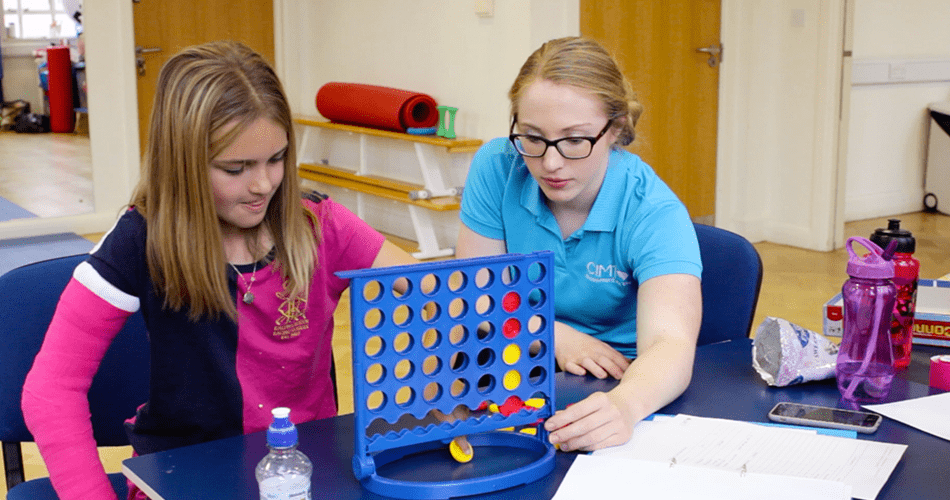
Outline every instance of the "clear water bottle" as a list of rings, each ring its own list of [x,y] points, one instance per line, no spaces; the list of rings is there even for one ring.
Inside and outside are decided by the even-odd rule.
[[[847,271],[849,278],[842,287],[843,307],[843,333],[836,364],[837,385],[844,400],[859,402],[876,402],[886,398],[895,372],[889,331],[896,298],[897,289],[892,280],[894,276],[894,265],[890,258],[879,246],[862,237],[852,237],[847,240],[846,246],[849,256]],[[852,243],[860,243],[871,253],[860,257],[855,253]]]
[[[260,500],[311,500],[311,485],[312,463],[303,453],[297,450],[298,436],[296,426],[289,420],[290,408],[280,407],[272,410],[274,419],[267,431],[267,444],[270,451],[257,465],[255,473],[259,486]]]
[[[894,352],[894,366],[899,369],[906,368],[910,365],[913,337],[913,327],[919,276],[920,263],[913,255],[915,248],[915,239],[910,231],[900,228],[900,219],[889,219],[887,229],[878,228],[869,239],[882,248],[887,248],[892,241],[897,242],[893,260],[895,268],[895,274],[893,281],[897,288],[897,298],[890,330],[892,345]]]

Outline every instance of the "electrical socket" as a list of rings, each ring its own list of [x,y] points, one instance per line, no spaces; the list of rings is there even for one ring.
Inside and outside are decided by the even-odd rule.
[[[476,16],[477,15],[480,17],[493,17],[494,11],[494,0],[475,0],[474,4]]]

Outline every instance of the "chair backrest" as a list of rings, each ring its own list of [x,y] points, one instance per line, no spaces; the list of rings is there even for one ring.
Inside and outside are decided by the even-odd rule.
[[[20,401],[24,380],[40,347],[60,296],[76,267],[88,255],[78,255],[58,258],[27,265],[10,271],[0,277],[0,437],[5,451],[19,453],[19,442],[34,441],[23,420]],[[147,335],[141,311],[130,317],[109,348],[93,381],[89,394],[91,418],[95,440],[101,446],[120,446],[129,444],[123,425],[124,420],[135,415],[136,408],[148,399],[149,352]],[[10,463],[9,457],[5,457],[8,488],[22,481],[22,464]]]
[[[742,236],[723,229],[701,224],[694,224],[699,244],[703,268],[702,277],[703,317],[697,345],[704,345],[732,339],[747,338],[750,333],[761,285],[763,270],[761,258],[752,244]]]

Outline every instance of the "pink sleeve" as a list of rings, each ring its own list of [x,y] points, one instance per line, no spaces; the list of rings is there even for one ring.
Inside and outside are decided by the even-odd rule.
[[[322,243],[326,255],[336,260],[332,268],[337,271],[370,268],[381,249],[385,240],[384,236],[343,205],[335,202],[331,197],[325,200],[312,209],[321,221],[321,228],[324,237]]]
[[[49,472],[52,484],[61,499],[116,499],[115,495],[98,455],[92,429],[87,395],[100,363],[112,340],[121,328],[130,313],[112,306],[73,278],[63,292],[39,353],[26,379],[23,392],[22,405],[25,421],[34,437]]]

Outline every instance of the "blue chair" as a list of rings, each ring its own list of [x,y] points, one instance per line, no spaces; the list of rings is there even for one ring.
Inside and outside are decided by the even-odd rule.
[[[34,263],[10,271],[0,277],[0,440],[2,444],[8,492],[6,500],[37,500],[58,498],[48,477],[25,481],[20,442],[34,441],[24,422],[20,403],[23,383],[42,342],[60,296],[75,268],[88,255],[76,255]],[[123,422],[135,414],[137,407],[148,400],[149,368],[148,340],[142,316],[139,312],[130,317],[111,345],[103,360],[89,393],[92,426],[98,446],[123,446],[129,444]],[[109,475],[119,499],[127,496],[126,479],[119,473]]]
[[[703,317],[697,345],[703,345],[741,338],[748,338],[751,329],[762,281],[763,269],[761,258],[752,244],[742,236],[723,229],[701,224],[694,224],[699,244],[703,268],[702,279]]]

